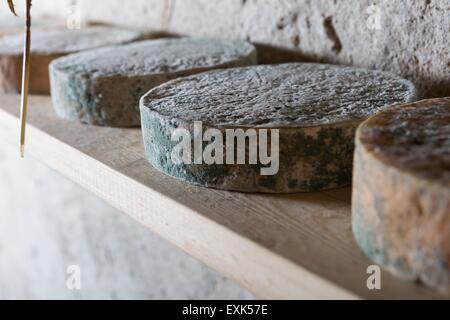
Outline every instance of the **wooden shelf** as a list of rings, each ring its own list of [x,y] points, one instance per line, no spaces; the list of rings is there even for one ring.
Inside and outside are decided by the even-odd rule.
[[[350,220],[350,189],[346,189],[310,194],[286,195],[266,195],[234,193],[191,186],[165,176],[151,167],[145,159],[140,129],[119,129],[88,126],[69,122],[58,118],[53,111],[50,98],[46,96],[31,96],[30,101],[26,152],[97,195],[162,237],[196,258],[247,288],[262,298],[337,298],[367,298],[371,299],[392,298],[444,298],[435,292],[415,284],[397,279],[386,273],[382,272],[382,290],[374,291],[367,290],[367,267],[372,264],[358,248],[352,236]],[[18,145],[18,114],[20,98],[16,95],[1,95],[0,100],[0,138]]]

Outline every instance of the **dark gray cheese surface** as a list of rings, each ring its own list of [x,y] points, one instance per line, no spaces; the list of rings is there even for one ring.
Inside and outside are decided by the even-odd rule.
[[[140,39],[145,35],[139,31],[110,27],[102,27],[86,27],[79,29],[71,30],[67,29],[61,30],[48,30],[42,31],[38,30],[32,33],[31,50],[31,54],[51,55],[72,53],[107,46],[129,43]],[[21,55],[23,51],[23,34],[11,35],[0,38],[0,55],[4,54]]]
[[[247,42],[238,40],[198,39],[181,38],[143,41],[127,45],[109,47],[68,56],[54,61],[50,67],[51,73],[52,95],[56,111],[62,117],[90,124],[125,127],[136,126],[140,125],[139,106],[139,99],[149,90],[161,84],[179,77],[219,68],[254,65],[257,59],[255,47]]]
[[[392,104],[415,100],[416,91],[412,83],[389,73],[323,64],[285,64],[281,65],[266,65],[212,72],[174,81],[151,91],[144,99],[143,104],[164,116],[171,117],[182,115],[182,119],[187,121],[200,120],[215,126],[222,126],[295,127],[304,127],[362,120]]]
[[[152,90],[141,99],[142,128],[147,157],[152,165],[166,174],[191,183],[208,187],[247,192],[288,193],[316,191],[347,186],[351,181],[355,131],[359,124],[368,117],[395,104],[413,101],[417,95],[413,83],[388,73],[327,65],[294,63],[281,65],[269,65],[213,71],[171,81]],[[219,129],[224,135],[227,129],[239,128],[260,130],[264,128],[279,129],[279,172],[274,176],[261,176],[261,164],[226,165],[222,164],[178,164],[173,161],[171,154],[177,144],[170,137],[179,128],[188,129],[193,137],[193,123],[200,120],[205,127]]]

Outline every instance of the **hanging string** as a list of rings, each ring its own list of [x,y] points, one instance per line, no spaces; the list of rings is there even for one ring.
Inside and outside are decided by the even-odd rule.
[[[21,102],[20,121],[21,125],[20,132],[20,154],[23,159],[24,156],[25,145],[26,125],[27,116],[28,98],[29,85],[30,73],[30,55],[31,33],[31,12],[32,0],[26,0],[26,26],[24,46],[23,60],[22,79]]]

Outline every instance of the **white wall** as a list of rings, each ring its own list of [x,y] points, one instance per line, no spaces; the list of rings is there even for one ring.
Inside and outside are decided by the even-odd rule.
[[[78,0],[83,19],[88,20],[92,19],[118,24],[155,30],[160,29],[173,33],[197,36],[240,38],[263,44],[296,51],[294,55],[288,55],[286,59],[294,59],[329,62],[385,70],[399,74],[415,82],[423,97],[450,96],[450,67],[448,58],[450,54],[450,0],[444,0],[313,0],[161,0]],[[67,15],[67,4],[75,0],[34,0],[36,15],[53,14]],[[265,50],[261,50],[264,62],[278,62],[279,57],[269,54]]]

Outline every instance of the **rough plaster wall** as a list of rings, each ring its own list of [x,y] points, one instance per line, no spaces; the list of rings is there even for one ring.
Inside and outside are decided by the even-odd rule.
[[[93,19],[113,23],[150,29],[163,29],[172,33],[196,36],[239,37],[264,45],[261,52],[263,62],[276,62],[288,60],[297,60],[320,61],[387,70],[400,74],[415,82],[425,97],[440,96],[450,96],[450,0],[135,0],[127,2],[120,0],[78,0],[83,18],[89,20]],[[34,11],[39,14],[66,14],[68,1],[44,0],[36,0]],[[369,27],[371,18],[379,16],[380,29]],[[374,3],[378,11],[369,11]],[[266,47],[273,46],[277,49]]]
[[[18,150],[1,144],[0,149],[0,299],[209,299],[241,299],[253,298],[250,294],[157,237],[141,226],[66,179],[29,157],[24,160],[18,159]],[[81,291],[69,291],[66,286],[66,268],[71,265],[78,265],[81,269]]]

